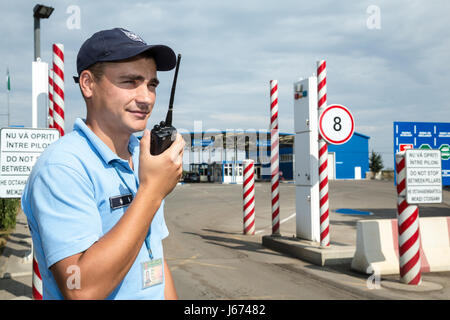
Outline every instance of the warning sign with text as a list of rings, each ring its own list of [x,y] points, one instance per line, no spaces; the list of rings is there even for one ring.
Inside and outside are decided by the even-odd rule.
[[[442,181],[441,158],[441,152],[438,150],[416,150],[408,149],[406,152],[406,182],[407,202],[411,204],[430,203],[442,203]]]
[[[14,128],[2,128],[0,131],[0,198],[17,198],[21,197],[24,188],[29,175],[37,159],[47,146],[59,138],[59,132],[55,129]]]

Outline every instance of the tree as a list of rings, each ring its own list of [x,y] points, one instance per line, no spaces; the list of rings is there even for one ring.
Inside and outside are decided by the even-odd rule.
[[[383,162],[380,154],[376,153],[377,152],[372,151],[369,161],[369,168],[372,173],[373,171],[373,176],[374,176],[384,168]]]

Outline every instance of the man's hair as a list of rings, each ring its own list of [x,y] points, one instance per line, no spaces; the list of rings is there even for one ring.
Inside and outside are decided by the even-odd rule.
[[[98,81],[100,80],[104,73],[105,62],[98,62],[93,65],[87,68],[93,75],[95,80]]]

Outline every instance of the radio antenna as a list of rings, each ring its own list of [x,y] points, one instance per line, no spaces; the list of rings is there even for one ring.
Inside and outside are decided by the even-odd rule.
[[[166,126],[171,126],[172,124],[172,114],[174,97],[175,93],[176,85],[177,80],[178,72],[179,67],[181,58],[181,54],[178,54],[178,58],[177,59],[175,72],[173,81],[169,103],[169,108],[166,117],[166,121],[165,119]]]

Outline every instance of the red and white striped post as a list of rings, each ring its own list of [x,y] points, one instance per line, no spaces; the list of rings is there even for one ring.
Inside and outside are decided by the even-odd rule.
[[[32,276],[32,296],[33,300],[42,300],[43,298],[43,289],[42,278],[39,269],[37,261],[33,251]]]
[[[48,119],[48,126],[49,128],[53,128],[53,69],[50,68],[49,70],[48,85],[48,96],[49,100]]]
[[[270,80],[270,100],[271,122],[270,129],[271,127],[271,167],[270,165],[271,173],[271,194],[272,216],[272,235],[280,235],[280,220],[279,189],[279,140],[278,117],[278,87],[277,80]]]
[[[327,167],[328,151],[326,142],[319,133],[319,192],[320,214],[320,246],[325,247],[330,246],[329,214],[328,185],[328,169]],[[318,88],[318,99],[319,119],[322,112],[326,109],[327,105],[326,66],[326,60],[321,60],[317,62]]]
[[[243,222],[244,226],[243,230],[243,234],[248,235],[255,235],[255,188],[254,165],[254,160],[243,160],[244,172],[243,195],[243,211],[244,217]]]
[[[400,271],[400,282],[411,285],[421,285],[421,271],[420,248],[419,215],[419,210],[417,205],[411,205],[407,203],[406,196],[406,162],[405,151],[396,153],[397,188],[398,199],[397,204],[398,218],[398,236]]]
[[[57,129],[60,133],[61,138],[64,134],[64,46],[61,44],[53,44],[53,127]]]

